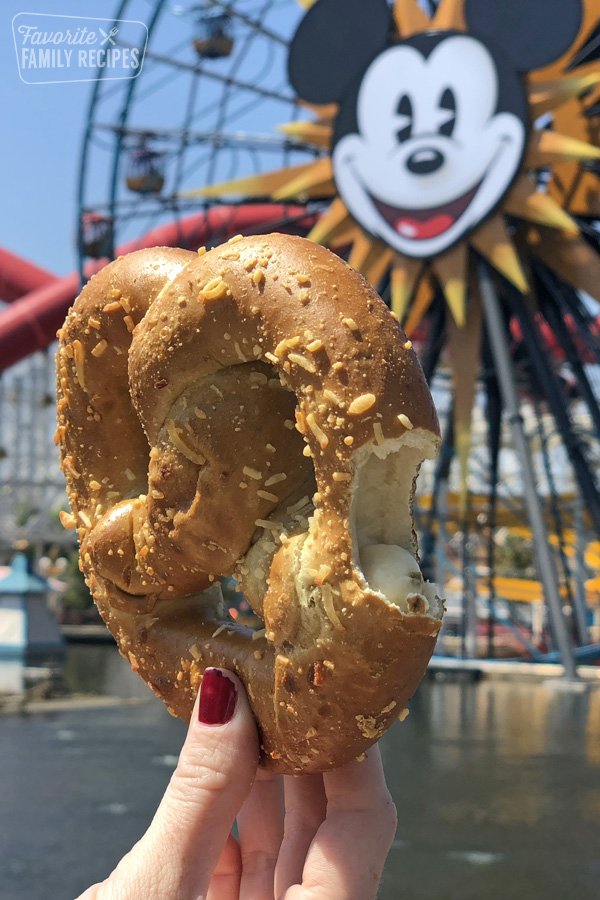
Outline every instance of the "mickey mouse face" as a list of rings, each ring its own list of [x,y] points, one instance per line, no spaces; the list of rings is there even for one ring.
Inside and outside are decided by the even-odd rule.
[[[302,19],[292,41],[288,63],[290,80],[300,96],[312,103],[339,103],[334,132],[333,167],[337,188],[347,208],[363,228],[399,252],[414,257],[429,257],[444,252],[482,222],[502,199],[518,171],[524,153],[529,122],[523,74],[556,60],[574,41],[581,25],[581,0],[463,0],[466,32],[432,29],[391,44],[397,23],[388,0],[316,0]]]
[[[521,161],[527,136],[522,111],[498,111],[499,75],[496,62],[483,42],[464,34],[450,34],[440,40],[404,42],[385,50],[368,67],[361,80],[356,101],[357,132],[338,137],[333,154],[334,177],[340,194],[350,212],[365,229],[403,254],[415,257],[426,257],[443,252],[474,228],[498,203],[513,180]]]

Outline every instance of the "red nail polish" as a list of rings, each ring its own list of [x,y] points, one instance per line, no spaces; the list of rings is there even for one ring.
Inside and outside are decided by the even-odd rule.
[[[200,723],[210,725],[224,725],[232,718],[235,708],[237,699],[237,688],[235,683],[220,670],[215,668],[207,668],[204,673],[201,686],[198,716]]]

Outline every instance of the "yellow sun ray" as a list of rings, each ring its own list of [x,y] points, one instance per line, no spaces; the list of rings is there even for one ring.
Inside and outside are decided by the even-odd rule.
[[[362,229],[352,221],[347,228],[341,229],[329,243],[329,246],[334,250],[341,250],[346,247],[351,247],[358,238]]]
[[[333,240],[339,233],[344,231],[355,223],[342,200],[338,197],[332,203],[329,208],[321,217],[310,232],[307,237],[317,243],[325,245]]]
[[[311,103],[300,98],[298,101],[298,105],[314,113],[319,120],[332,121],[338,113],[339,107],[337,103],[319,104]]]
[[[349,265],[361,272],[362,268],[368,257],[373,245],[373,240],[360,229],[354,241],[348,261]]]
[[[327,149],[330,147],[332,138],[332,129],[331,125],[323,122],[300,121],[282,124],[278,126],[278,130],[291,137],[299,140],[311,145]]]
[[[404,330],[409,337],[413,336],[418,327],[430,306],[435,296],[435,289],[429,277],[423,277],[420,282],[417,289],[414,301],[411,307],[404,326]]]
[[[504,211],[511,215],[554,228],[562,230],[567,233],[576,235],[580,232],[577,224],[548,194],[544,194],[537,190],[531,179],[526,175],[522,175],[516,181],[510,190],[503,204]]]
[[[314,162],[306,169],[283,185],[272,192],[273,199],[280,200],[299,199],[310,196],[334,196],[335,188],[331,158],[327,157]]]
[[[364,276],[369,282],[375,286],[379,284],[385,273],[389,268],[391,262],[395,254],[388,246],[381,242],[377,242],[376,244],[372,244],[370,252],[362,266],[361,271]]]
[[[574,98],[578,97],[586,91],[600,83],[600,72],[591,72],[585,75],[578,75],[568,78],[563,78],[554,82],[533,85],[530,89],[529,100],[532,117],[534,119],[552,110]]]
[[[564,281],[600,300],[600,257],[582,237],[562,235],[550,229],[537,227],[528,229],[527,239],[530,250]]]
[[[563,161],[554,163],[552,171],[553,176],[548,189],[551,196],[570,214],[596,217],[600,216],[600,195],[598,177],[592,172],[586,171],[581,165],[581,161]],[[554,126],[557,132],[585,142],[595,147],[600,144],[600,119],[585,117],[581,101],[573,100],[554,111]],[[586,98],[586,106],[595,104],[600,96],[600,90],[596,87]]]
[[[392,268],[391,279],[391,309],[401,322],[402,321],[413,295],[417,281],[423,266],[422,261],[397,255]]]
[[[424,31],[431,27],[431,23],[427,16],[417,4],[416,0],[395,0],[393,13],[395,22],[399,33],[403,38],[407,38],[418,32]]]
[[[470,241],[474,248],[498,271],[503,275],[525,295],[528,291],[528,282],[512,242],[508,234],[501,214],[498,214],[489,219],[472,234]]]
[[[432,268],[439,281],[456,325],[461,328],[465,323],[465,308],[467,284],[466,280],[467,272],[467,259],[468,255],[467,244],[463,242],[437,258],[432,263]]]
[[[265,196],[270,196],[274,191],[290,182],[292,178],[295,178],[307,172],[313,168],[314,162],[286,168],[266,173],[261,173],[181,193],[180,197],[219,197],[224,195],[238,194],[250,197]]]
[[[461,517],[465,515],[467,510],[469,460],[471,445],[471,422],[477,384],[477,374],[479,369],[481,349],[482,321],[481,307],[478,291],[474,288],[469,299],[469,315],[462,325],[453,319],[449,319],[447,327],[447,342],[453,386],[453,408],[454,438],[460,472],[460,505]]]
[[[464,0],[441,0],[432,21],[432,26],[441,30],[453,30],[466,31],[466,25],[464,15]]]
[[[525,164],[533,168],[548,165],[553,162],[578,161],[585,160],[600,159],[600,149],[589,143],[552,131],[545,130],[534,133],[530,138]]]

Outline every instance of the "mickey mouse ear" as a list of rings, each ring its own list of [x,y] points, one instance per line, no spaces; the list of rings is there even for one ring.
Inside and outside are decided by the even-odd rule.
[[[288,63],[289,80],[301,98],[314,103],[328,103],[340,100],[351,83],[386,46],[392,23],[391,11],[386,0],[343,0],[317,0],[303,18],[291,42]]]
[[[581,0],[465,0],[465,15],[470,31],[477,36],[489,40],[492,45],[500,45],[514,61],[518,71],[528,71],[543,67],[561,56],[574,41],[581,26],[582,12]]]

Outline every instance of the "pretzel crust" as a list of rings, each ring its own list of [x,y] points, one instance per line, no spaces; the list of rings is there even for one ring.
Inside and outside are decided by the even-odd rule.
[[[368,585],[360,568],[360,542],[398,544],[415,551],[410,506],[420,460],[434,454],[440,437],[436,413],[418,361],[399,326],[369,284],[332,253],[301,238],[278,234],[235,239],[202,255],[163,247],[138,251],[107,266],[86,285],[58,334],[58,436],[72,514],[64,523],[78,528],[82,569],[97,606],[124,656],[174,714],[187,721],[206,665],[235,670],[245,683],[260,730],[264,763],[277,771],[297,773],[325,771],[358,756],[377,740],[402,711],[425,672],[440,625],[441,609],[406,614]],[[214,578],[234,573],[266,627],[263,636],[238,626],[223,615]]]

